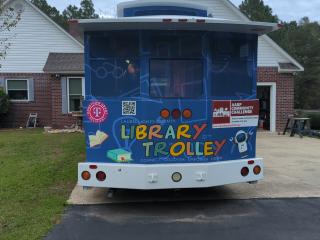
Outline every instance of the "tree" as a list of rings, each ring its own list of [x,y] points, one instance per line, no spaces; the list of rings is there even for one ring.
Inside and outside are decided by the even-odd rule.
[[[267,5],[265,5],[263,0],[244,0],[239,7],[242,13],[244,13],[249,19],[253,21],[272,22],[278,22],[279,20],[278,16],[273,14],[273,12],[271,8]]]
[[[100,16],[95,13],[94,5],[92,1],[93,0],[82,0],[80,4],[81,7],[79,9],[78,7],[74,5],[70,5],[64,10],[62,14],[65,19],[88,19],[97,18]]]
[[[7,94],[2,90],[0,88],[0,115],[7,113],[9,109],[9,98]]]
[[[82,13],[81,18],[86,19],[90,19],[99,18],[99,15],[95,13],[94,5],[92,1],[93,0],[82,0],[80,4],[81,6],[80,11],[82,8]]]
[[[311,22],[308,17],[304,17],[298,22],[294,21],[288,22],[281,22],[284,27],[277,31],[270,33],[269,36],[278,44],[299,62],[304,66],[305,71],[300,73],[295,76],[295,107],[302,109],[320,109],[320,29],[320,25],[316,22]],[[252,20],[258,21],[280,22],[277,16],[273,14],[272,9],[268,6],[264,4],[262,0],[244,0],[239,8],[245,14]]]
[[[23,9],[15,9],[11,7],[7,7],[5,8],[3,0],[0,0],[0,60],[4,59],[11,44],[10,40],[12,39],[13,35],[14,34],[10,34],[10,31],[16,27],[21,18],[21,16]],[[0,67],[1,69],[1,64]]]
[[[74,5],[69,5],[62,13],[56,8],[49,5],[46,0],[31,0],[32,3],[36,6],[43,12],[59,25],[65,29],[69,28],[68,27],[68,20],[73,19],[95,18],[97,18],[100,16],[95,13],[94,5],[92,1],[93,0],[82,0],[80,4],[80,8]]]

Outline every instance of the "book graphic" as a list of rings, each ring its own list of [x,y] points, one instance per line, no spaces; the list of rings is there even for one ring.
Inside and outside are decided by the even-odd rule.
[[[127,151],[123,149],[115,149],[113,150],[109,150],[107,153],[107,157],[111,159],[116,162],[128,162],[132,160],[131,158],[131,154],[133,153]]]
[[[105,133],[99,130],[98,129],[95,135],[89,135],[89,142],[90,148],[92,148],[102,144],[105,140],[109,138],[108,134]]]

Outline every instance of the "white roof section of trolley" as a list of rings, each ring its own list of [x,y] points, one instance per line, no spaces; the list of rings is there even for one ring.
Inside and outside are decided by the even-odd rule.
[[[154,16],[132,17],[123,17],[103,19],[82,19],[78,21],[83,31],[126,30],[181,30],[204,31],[232,32],[241,33],[246,33],[262,35],[274,31],[278,29],[278,24],[274,23],[257,22],[251,21],[244,21],[224,19],[204,17],[186,16],[175,16],[170,15],[166,16]]]
[[[160,0],[137,0],[135,1],[129,1],[121,2],[117,4],[117,16],[120,17],[124,17],[123,15],[125,7],[126,8],[143,7],[158,6],[167,6],[178,7],[189,8],[208,11],[208,7],[202,4],[185,1],[180,1],[164,0],[158,1]]]

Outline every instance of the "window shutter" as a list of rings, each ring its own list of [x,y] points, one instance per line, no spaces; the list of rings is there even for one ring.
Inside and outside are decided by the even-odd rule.
[[[35,100],[34,95],[34,79],[28,79],[29,95],[29,101],[33,102]]]
[[[5,79],[0,77],[0,89],[3,89],[1,90],[6,91],[5,89],[6,85],[5,83]]]
[[[62,112],[63,114],[67,114],[68,112],[68,101],[67,97],[68,99],[67,92],[67,78],[65,77],[61,77],[61,82],[62,104]]]

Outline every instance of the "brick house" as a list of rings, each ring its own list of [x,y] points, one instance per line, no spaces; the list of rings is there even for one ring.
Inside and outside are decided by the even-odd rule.
[[[0,73],[0,87],[4,88],[12,99],[10,113],[0,119],[1,127],[14,127],[25,126],[29,113],[37,112],[39,116],[39,126],[46,126],[61,127],[73,125],[76,120],[71,113],[80,109],[80,99],[84,93],[83,47],[76,27],[77,21],[70,21],[70,34],[62,29],[27,0],[12,0],[5,3],[15,8],[23,8],[22,19],[14,31],[16,35],[12,41],[12,45],[5,60],[0,61],[1,66]],[[293,74],[304,70],[302,66],[267,36],[260,36],[258,46],[258,81],[257,94],[260,101],[260,124],[262,128],[272,131],[282,131],[288,116],[294,112],[294,85]],[[199,0],[196,2],[206,8],[211,17],[241,21],[250,21],[229,0]],[[160,5],[184,5],[188,2],[184,0],[164,1],[160,2],[152,0],[130,1],[129,5],[134,6],[148,2]],[[118,16],[119,15],[127,4],[118,4]]]
[[[7,53],[6,58],[0,61],[0,85],[8,94],[11,100],[10,111],[6,116],[1,116],[0,123],[0,127],[25,127],[30,113],[38,113],[39,126],[46,126],[61,127],[73,125],[76,120],[70,113],[74,108],[82,94],[83,68],[83,46],[80,41],[75,38],[59,26],[43,13],[28,0],[11,0],[4,3],[4,7],[11,7],[17,11],[22,11],[21,20],[16,27],[10,32],[5,32],[5,35],[10,38],[11,45]],[[64,61],[60,58],[60,62],[65,64],[64,72],[58,73],[49,72],[43,71],[47,61],[60,54],[62,54]],[[79,92],[67,99],[66,92],[70,82]],[[72,105],[73,109],[69,109],[68,104]],[[70,92],[77,93],[72,90],[70,85]],[[74,68],[80,66],[80,70]]]

